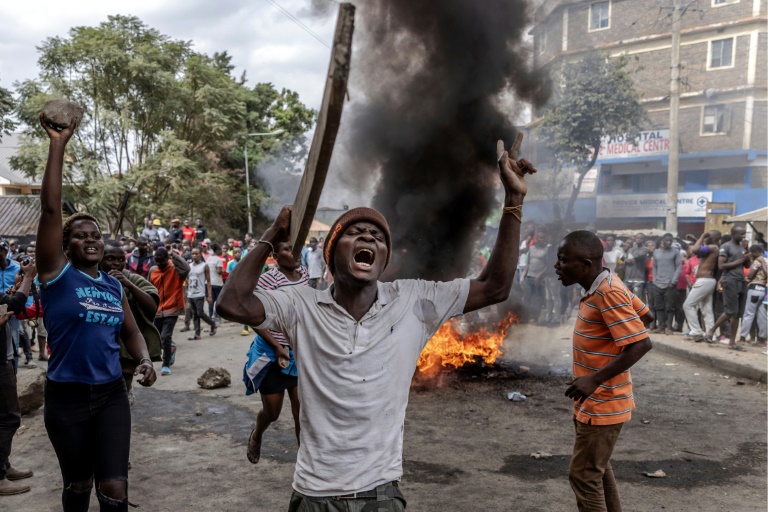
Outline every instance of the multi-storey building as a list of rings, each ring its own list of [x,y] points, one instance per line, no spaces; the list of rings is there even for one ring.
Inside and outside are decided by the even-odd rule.
[[[768,2],[764,0],[676,0],[685,8],[681,24],[681,87],[679,115],[680,135],[678,202],[679,232],[702,231],[708,203],[733,204],[736,215],[768,206]],[[674,0],[544,0],[536,12],[533,30],[535,67],[554,68],[559,62],[577,60],[587,52],[601,51],[611,56],[627,55],[636,60],[635,85],[650,120],[636,146],[617,140],[605,141],[595,168],[590,174],[575,206],[576,222],[592,224],[601,229],[635,229],[664,228],[668,169],[672,24],[670,20]],[[527,212],[544,221],[552,217],[552,206],[535,190],[526,205]],[[541,119],[535,119],[527,126],[532,144],[536,145],[536,129]],[[546,161],[539,166],[546,171]]]

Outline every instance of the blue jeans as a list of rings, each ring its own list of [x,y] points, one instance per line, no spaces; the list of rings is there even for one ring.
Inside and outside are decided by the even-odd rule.
[[[11,317],[8,322],[11,329],[11,333],[12,341],[14,349],[14,355],[15,367],[18,368],[19,357],[19,353],[20,329],[21,325],[19,320],[15,317]]]
[[[219,286],[211,285],[212,293],[212,301],[209,305],[209,311],[208,313],[209,317],[214,318],[214,317],[219,318],[215,311],[215,304],[217,300],[223,286]]]

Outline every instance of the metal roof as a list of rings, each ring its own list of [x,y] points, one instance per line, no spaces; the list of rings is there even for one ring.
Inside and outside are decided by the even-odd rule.
[[[36,235],[40,216],[40,203],[39,196],[29,195],[12,196],[8,195],[0,195],[0,238],[32,236]]]
[[[723,221],[726,223],[747,222],[764,222],[768,221],[768,207],[767,207],[756,210],[727,218]]]

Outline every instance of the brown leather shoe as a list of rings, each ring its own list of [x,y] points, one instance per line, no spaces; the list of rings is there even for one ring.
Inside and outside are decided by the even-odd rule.
[[[32,477],[34,473],[30,470],[17,469],[13,467],[8,467],[6,471],[6,477],[8,480],[15,481],[24,479]]]
[[[16,483],[11,481],[7,479],[2,479],[0,482],[0,496],[12,495],[21,494],[30,491],[31,487],[28,485]]]

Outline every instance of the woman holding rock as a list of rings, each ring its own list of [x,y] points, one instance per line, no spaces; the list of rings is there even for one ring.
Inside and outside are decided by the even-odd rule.
[[[37,236],[37,254],[38,276],[51,354],[47,372],[44,419],[49,438],[56,452],[63,477],[62,505],[65,512],[87,511],[94,480],[101,511],[128,511],[127,481],[130,434],[130,410],[119,358],[121,337],[129,354],[138,363],[134,374],[143,376],[137,381],[144,386],[150,386],[157,380],[145,342],[137,326],[119,281],[98,268],[105,249],[97,219],[85,212],[71,215],[62,226],[61,208],[63,159],[66,145],[73,134],[79,118],[75,115],[63,129],[41,113],[41,123],[51,139],[41,192],[41,215]]]

